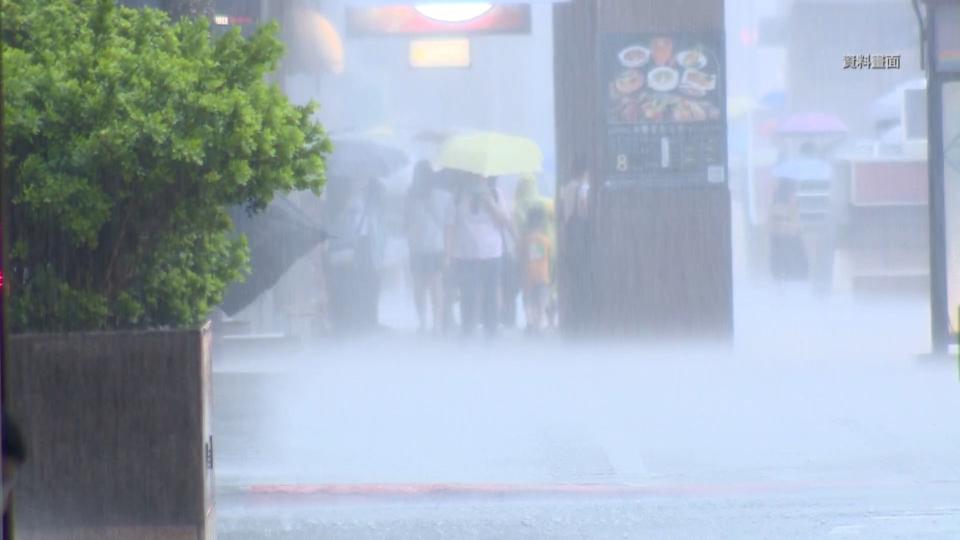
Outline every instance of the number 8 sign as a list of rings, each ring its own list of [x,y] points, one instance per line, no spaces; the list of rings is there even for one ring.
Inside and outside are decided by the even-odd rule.
[[[617,163],[616,167],[619,172],[627,172],[629,169],[629,164],[628,157],[624,154],[620,153],[617,157]]]

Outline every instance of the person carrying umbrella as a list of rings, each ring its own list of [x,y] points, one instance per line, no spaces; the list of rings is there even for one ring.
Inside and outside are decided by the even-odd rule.
[[[430,164],[424,160],[416,165],[413,181],[407,195],[404,219],[410,253],[410,266],[413,284],[413,291],[421,333],[431,329],[427,318],[428,306],[432,314],[432,331],[441,332],[445,326],[445,302],[443,292],[444,252],[444,237],[448,208],[451,203],[449,194],[437,188],[436,176]]]
[[[497,188],[495,177],[484,178],[470,173],[463,173],[463,178],[455,193],[454,202],[447,218],[446,253],[453,267],[460,296],[461,329],[464,336],[473,335],[480,320],[488,337],[495,337],[499,326],[499,291],[501,266],[505,251],[505,235],[517,236],[511,218],[502,205],[502,197]]]
[[[327,228],[330,232],[325,259],[325,270],[331,326],[335,333],[342,335],[350,333],[375,330],[379,325],[378,311],[380,294],[380,269],[384,248],[382,222],[383,200],[383,185],[377,178],[364,176],[337,179],[327,186],[325,216],[329,221]]]
[[[481,318],[488,337],[496,334],[500,320],[501,273],[508,245],[516,245],[517,237],[516,227],[503,204],[503,198],[497,187],[497,177],[542,172],[543,155],[537,144],[532,140],[516,136],[492,132],[461,133],[446,140],[438,152],[437,165],[460,177],[455,190],[455,200],[448,220],[447,252],[453,264],[460,295],[461,319],[462,329],[465,335],[472,334]]]
[[[808,260],[802,236],[802,228],[796,196],[797,181],[786,178],[779,178],[774,196],[774,200],[770,212],[770,261],[771,275],[775,280],[785,281],[806,280],[808,273]]]

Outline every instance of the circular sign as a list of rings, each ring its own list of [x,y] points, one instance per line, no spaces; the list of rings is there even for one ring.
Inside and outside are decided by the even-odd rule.
[[[452,23],[461,23],[470,21],[483,15],[493,9],[493,4],[486,2],[472,2],[470,3],[450,3],[428,4],[419,4],[413,7],[419,13],[431,19],[443,22]]]

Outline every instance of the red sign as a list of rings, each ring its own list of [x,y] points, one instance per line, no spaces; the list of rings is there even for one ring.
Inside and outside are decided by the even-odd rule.
[[[432,18],[426,8],[410,6],[395,6],[348,9],[348,27],[351,34],[358,35],[431,35],[501,33],[529,33],[531,22],[530,9],[528,5],[507,4],[503,5],[492,5],[485,9],[480,9],[476,15],[468,18]]]

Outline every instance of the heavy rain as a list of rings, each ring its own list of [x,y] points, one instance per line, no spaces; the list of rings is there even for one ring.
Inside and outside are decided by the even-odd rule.
[[[960,534],[960,72],[960,2],[953,0],[425,0],[403,4],[401,0],[7,0],[3,8],[3,436],[4,538],[293,540],[456,539],[959,538]]]

